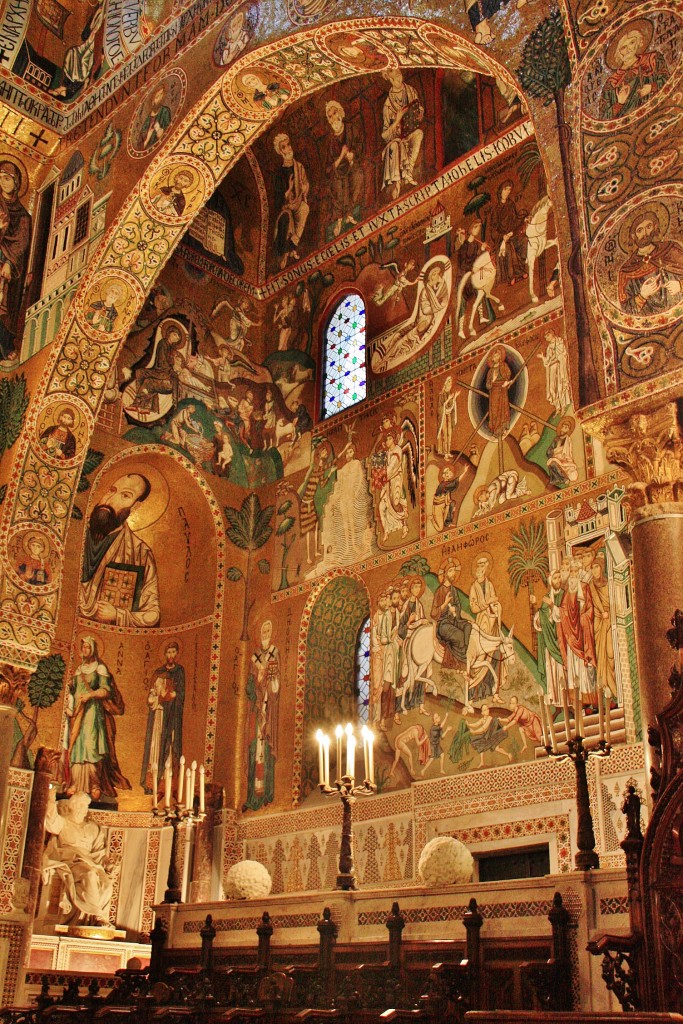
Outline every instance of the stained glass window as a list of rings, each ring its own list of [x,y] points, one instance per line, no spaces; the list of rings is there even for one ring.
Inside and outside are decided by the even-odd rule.
[[[323,385],[323,418],[343,410],[363,400],[366,396],[365,334],[366,319],[364,303],[360,294],[352,293],[343,297],[332,314],[325,333],[325,367]]]
[[[370,674],[370,634],[371,626],[369,616],[363,623],[359,632],[356,654],[356,689],[358,716],[359,721],[367,724],[369,720]]]

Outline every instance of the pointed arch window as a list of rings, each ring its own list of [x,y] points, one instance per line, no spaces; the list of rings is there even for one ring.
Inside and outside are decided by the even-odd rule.
[[[364,300],[359,293],[353,292],[343,296],[332,312],[325,329],[324,344],[324,361],[322,417],[326,418],[364,400],[366,396],[366,354],[365,343],[366,317]]]
[[[362,624],[359,631],[356,652],[356,688],[357,711],[359,721],[369,725],[370,677],[370,655],[371,621],[368,616]]]

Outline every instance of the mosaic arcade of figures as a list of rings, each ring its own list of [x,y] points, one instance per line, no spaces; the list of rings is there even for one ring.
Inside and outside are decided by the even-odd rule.
[[[236,277],[259,265],[262,241],[240,226],[250,202],[235,199],[256,186],[252,168],[240,163],[205,210],[205,242],[221,218],[221,245],[196,261],[198,229],[193,228],[146,301],[109,380],[82,487],[89,493],[70,532],[75,619],[61,611],[70,680],[48,711],[24,678],[13,681],[20,707],[15,764],[29,764],[39,716],[53,726],[61,714],[59,776],[66,792],[83,787],[102,806],[140,807],[169,756],[213,760],[215,703],[205,683],[217,670],[211,640],[220,631],[223,587],[239,613],[240,639],[249,645],[243,742],[245,811],[306,798],[316,784],[310,737],[332,714],[363,715],[377,732],[377,780],[380,790],[405,787],[410,781],[533,759],[542,743],[543,704],[561,735],[569,706],[582,708],[593,727],[606,714],[615,741],[635,738],[629,564],[617,535],[624,525],[620,491],[606,478],[596,483],[595,453],[576,425],[564,333],[553,217],[539,155],[518,101],[489,80],[421,72],[407,80],[370,75],[294,108],[254,149],[268,196],[272,297],[261,301],[221,279],[221,266]],[[352,291],[367,310],[368,402],[315,427],[322,331],[337,300]],[[77,405],[61,402],[34,428],[47,457],[59,466],[78,457],[81,417]],[[453,170],[452,181],[390,223],[326,257],[324,246],[389,203]],[[25,528],[12,539],[13,572],[42,598],[51,584],[50,548],[40,530]],[[410,131],[392,147],[381,139],[400,95],[413,111]],[[459,138],[447,138],[444,109],[455,103],[472,105]],[[86,313],[99,322],[116,317],[116,296],[102,296]],[[502,136],[505,145],[480,147],[473,170],[463,163],[469,150]],[[303,142],[329,154],[325,179],[313,155]],[[365,649],[365,684],[358,689],[359,646]],[[318,267],[310,273],[300,263],[322,248]],[[296,654],[305,646],[305,679],[297,679]],[[207,552],[216,551],[217,580],[205,569]],[[216,499],[207,500],[200,470],[208,474]],[[222,651],[222,676],[236,672]],[[310,588],[330,572],[320,592]],[[216,550],[226,537],[225,562]]]
[[[639,737],[629,562],[620,479],[578,427],[562,307],[557,223],[524,103],[504,80],[470,72],[396,69],[378,44],[348,30],[327,41],[360,75],[291,105],[255,142],[198,214],[147,298],[107,379],[96,432],[88,441],[89,407],[75,395],[25,420],[46,461],[22,479],[23,524],[9,538],[9,582],[16,585],[16,614],[58,615],[56,652],[37,684],[27,671],[3,669],[2,687],[19,709],[14,764],[29,767],[40,741],[59,748],[62,790],[86,789],[101,807],[149,808],[153,771],[181,754],[207,762],[220,784],[231,777],[230,753],[216,744],[215,717],[242,704],[242,808],[289,807],[310,796],[317,781],[311,739],[317,726],[364,715],[376,730],[379,790],[402,789],[419,780],[536,759],[546,714],[560,737],[579,707],[594,733],[608,725],[614,743]],[[586,173],[596,181],[589,229],[601,251],[589,287],[604,298],[619,387],[675,366],[681,283],[679,194],[666,176],[675,163],[662,121],[677,76],[678,19],[649,7],[585,39],[590,55],[582,76]],[[157,151],[196,87],[178,67],[148,88],[124,125],[88,135],[41,197],[26,201],[27,175],[15,153],[0,161],[4,246],[15,246],[0,297],[0,345],[8,361],[37,352],[52,337],[122,195],[127,174],[109,176],[115,156],[126,170]],[[351,298],[365,317],[365,347],[366,403],[320,423],[323,330],[340,299]],[[90,47],[66,46],[38,60],[35,25],[18,75],[45,65],[42,88],[70,100],[97,78]],[[40,519],[41,495],[54,489],[52,509],[70,508],[58,471],[81,466],[76,510],[66,543],[65,590],[57,610],[53,567],[60,554]],[[269,65],[239,73],[233,87],[250,107],[268,113],[289,101],[288,76]],[[210,50],[216,67],[226,67],[246,48],[258,24],[258,5],[246,4],[222,23]],[[84,318],[102,339],[114,333],[132,297],[115,284],[89,296]],[[160,217],[180,217],[194,201],[195,177],[160,170],[153,202]],[[14,444],[37,370],[4,378],[13,411],[1,451]],[[629,216],[609,212],[647,173],[649,190]],[[631,152],[616,131],[635,125],[656,148]],[[499,11],[471,26],[486,45]],[[45,249],[44,273],[30,275],[38,245]],[[94,12],[83,41],[104,29]]]

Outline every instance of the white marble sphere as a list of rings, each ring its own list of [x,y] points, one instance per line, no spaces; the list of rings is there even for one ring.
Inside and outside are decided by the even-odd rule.
[[[474,860],[471,853],[463,843],[449,836],[441,836],[433,839],[426,844],[421,853],[418,864],[418,878],[427,886],[437,886],[451,884],[466,884],[471,880],[474,866]]]
[[[259,861],[245,860],[234,865],[229,869],[226,880],[225,891],[228,899],[256,899],[269,895],[272,887],[272,879],[267,869]]]

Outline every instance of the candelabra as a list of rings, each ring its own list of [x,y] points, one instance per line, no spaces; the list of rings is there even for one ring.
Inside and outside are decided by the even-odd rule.
[[[344,731],[339,725],[336,730],[337,748],[337,780],[330,786],[329,761],[329,738],[318,729],[317,737],[319,748],[320,792],[326,797],[338,795],[341,800],[343,809],[342,828],[336,888],[343,891],[349,891],[358,889],[353,854],[353,830],[352,807],[357,797],[370,796],[376,792],[377,786],[371,781],[374,773],[373,745],[375,736],[364,725],[362,732],[364,745],[365,779],[362,785],[355,785],[355,754],[356,742],[351,725],[347,725]],[[342,756],[342,737],[345,730],[347,738],[347,772],[341,776]]]
[[[544,705],[541,705],[541,718],[546,752],[548,756],[560,761],[570,760],[574,764],[576,776],[577,834],[578,851],[575,857],[576,868],[583,871],[598,868],[600,864],[599,857],[595,849],[595,836],[589,796],[587,773],[587,763],[590,757],[608,757],[611,753],[611,745],[609,741],[609,719],[605,718],[603,706],[603,694],[599,692],[600,737],[595,745],[587,746],[585,737],[580,734],[583,724],[582,708],[577,694],[575,703],[574,736],[570,736],[569,706],[566,697],[564,703],[566,739],[566,751],[559,748],[552,716],[548,712],[548,721],[546,722]],[[607,722],[607,737],[604,735]],[[609,716],[609,703],[606,714]]]
[[[177,788],[177,799],[173,800],[172,789],[172,768],[170,758],[166,761],[164,796],[164,807],[160,807],[157,802],[157,780],[155,771],[153,781],[153,815],[164,820],[173,829],[171,853],[165,894],[163,902],[169,904],[182,903],[182,881],[178,865],[178,834],[181,823],[191,826],[203,821],[205,817],[205,770],[203,764],[199,770],[199,793],[195,796],[196,761],[192,762],[191,767],[185,768],[185,759],[183,755],[180,759]]]

